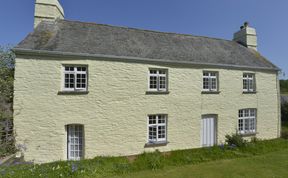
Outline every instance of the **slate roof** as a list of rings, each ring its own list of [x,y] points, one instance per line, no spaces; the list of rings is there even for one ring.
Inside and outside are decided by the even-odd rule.
[[[278,70],[278,68],[254,50],[249,49],[233,41],[191,35],[161,32],[114,26],[92,23],[77,22],[77,21],[58,20],[55,22],[41,22],[35,30],[31,33],[14,49],[16,52],[22,50],[44,51],[76,54],[112,56],[159,60],[163,61],[179,63],[205,64],[232,66]]]

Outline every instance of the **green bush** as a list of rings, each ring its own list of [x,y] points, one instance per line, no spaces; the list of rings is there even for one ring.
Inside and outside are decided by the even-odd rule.
[[[226,138],[225,141],[228,145],[232,146],[243,147],[247,145],[247,141],[243,139],[243,137],[238,134],[233,134],[231,135],[226,135],[225,138]]]
[[[281,138],[288,139],[288,131],[286,130],[282,130],[281,133]]]
[[[284,103],[286,104],[282,104],[281,107],[281,118],[282,122],[288,122],[288,103]]]
[[[164,156],[157,150],[154,152],[150,153],[146,153],[146,152],[138,156],[136,160],[134,162],[134,169],[138,170],[140,168],[146,167],[146,169],[157,170],[155,169],[160,169],[164,167]]]
[[[281,93],[288,93],[288,80],[280,80],[280,87]]]
[[[259,139],[255,136],[256,137],[251,137],[250,143],[256,143],[262,140],[260,139]]]

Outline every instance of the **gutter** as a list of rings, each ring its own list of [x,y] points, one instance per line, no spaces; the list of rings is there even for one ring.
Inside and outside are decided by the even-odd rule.
[[[64,60],[79,60],[79,58],[82,58],[94,60],[102,60],[119,61],[136,62],[153,63],[174,64],[190,65],[199,66],[227,68],[242,69],[261,70],[272,71],[277,72],[282,70],[278,68],[257,67],[245,66],[229,64],[221,64],[205,63],[201,63],[186,61],[176,61],[159,59],[143,58],[138,57],[122,56],[109,55],[97,54],[82,53],[64,52],[57,51],[37,50],[33,50],[29,49],[19,48],[16,47],[11,50],[17,55],[30,55],[35,56],[61,58]]]
[[[277,100],[278,117],[278,120],[277,133],[278,131],[277,135],[279,139],[281,136],[281,125],[282,127],[281,121],[282,123],[281,118],[281,99],[280,88],[280,84],[278,75],[276,75],[276,84],[277,94],[277,98],[278,102]]]

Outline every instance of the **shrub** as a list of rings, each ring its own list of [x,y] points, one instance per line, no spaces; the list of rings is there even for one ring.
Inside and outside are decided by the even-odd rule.
[[[143,169],[143,165],[148,169],[157,170],[155,169],[160,169],[164,167],[164,156],[157,150],[154,152],[150,153],[146,153],[146,152],[138,156],[137,158],[134,162],[134,169],[138,169],[142,167]]]
[[[255,136],[256,137],[251,137],[251,138],[250,142],[252,143],[256,143],[262,140],[260,139],[259,139]]]
[[[288,103],[285,103],[281,105],[281,118],[282,122],[288,122]]]
[[[281,133],[281,138],[288,139],[288,130],[282,130]]]
[[[232,146],[233,145],[237,146],[238,147],[243,147],[247,145],[247,141],[242,138],[244,137],[242,137],[238,134],[233,134],[231,135],[226,135],[225,138],[226,138],[225,141],[227,144]]]

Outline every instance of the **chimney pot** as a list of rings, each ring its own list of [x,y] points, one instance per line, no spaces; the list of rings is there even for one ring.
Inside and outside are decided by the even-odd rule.
[[[247,22],[244,22],[244,26],[245,28],[249,26],[249,22],[245,21]]]

